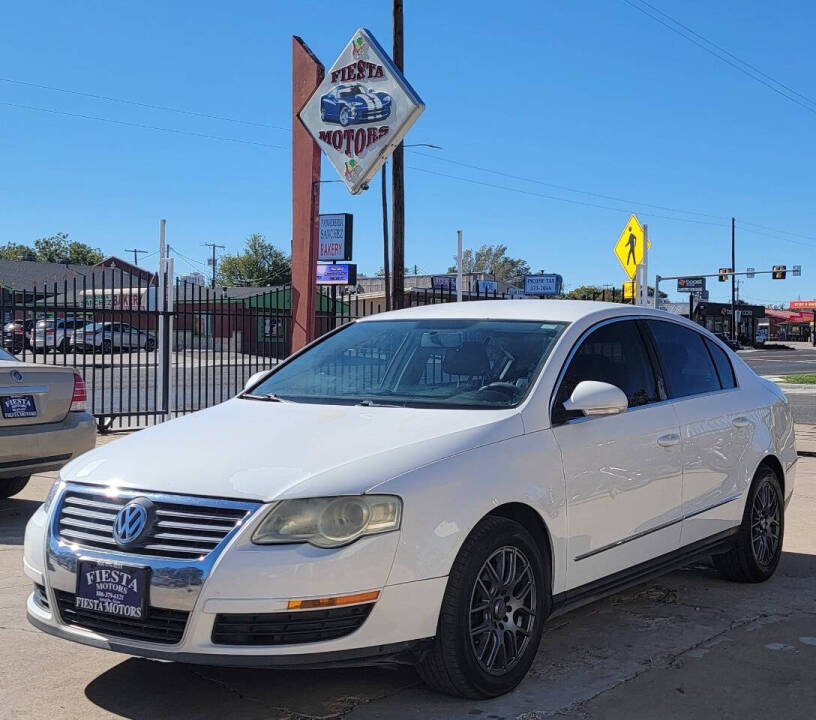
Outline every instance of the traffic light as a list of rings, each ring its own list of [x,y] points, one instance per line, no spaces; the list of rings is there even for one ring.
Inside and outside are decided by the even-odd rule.
[[[772,279],[777,280],[782,280],[786,279],[786,265],[775,265],[772,269]]]
[[[733,272],[733,268],[720,268],[719,271],[718,279],[720,282],[724,282],[728,280],[729,275]]]

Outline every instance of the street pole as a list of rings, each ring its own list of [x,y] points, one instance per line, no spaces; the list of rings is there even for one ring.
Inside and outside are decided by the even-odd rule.
[[[404,262],[405,258],[404,245],[404,176],[403,147],[401,142],[395,149],[392,155],[392,196],[393,280],[393,294],[392,298],[394,309],[401,309],[404,304]],[[403,41],[403,0],[393,0],[393,61],[396,67],[402,72],[404,68]]]
[[[389,250],[388,216],[387,201],[386,178],[387,162],[382,165],[381,176],[382,221],[383,225],[384,280],[385,288],[385,303],[386,311],[392,310],[391,285],[391,280]]]
[[[125,249],[125,252],[132,252],[134,255],[134,265],[138,266],[138,253],[145,254],[149,251],[146,250],[138,249]]]
[[[211,287],[214,291],[216,282],[216,249],[225,249],[225,246],[212,243],[204,243],[204,246],[211,247],[212,249],[212,274]]]
[[[462,301],[463,276],[462,259],[463,259],[462,240],[462,231],[458,229],[457,234],[458,241],[457,250],[457,284],[456,282],[457,290],[457,303]]]
[[[736,278],[735,274],[736,270],[735,263],[735,218],[732,216],[731,225],[731,309],[731,337],[732,341],[736,341],[737,337],[735,322],[735,287]]]
[[[656,309],[658,308],[658,304],[659,286],[661,278],[661,275],[656,275],[653,302],[653,308]]]

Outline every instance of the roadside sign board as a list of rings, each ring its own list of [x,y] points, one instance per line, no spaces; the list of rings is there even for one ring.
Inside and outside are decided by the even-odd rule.
[[[634,299],[635,293],[635,284],[633,280],[629,282],[625,282],[622,287],[623,293],[623,300],[629,300]]]
[[[677,279],[677,292],[700,293],[706,289],[706,278],[702,277],[685,277]]]
[[[793,265],[792,275],[797,277],[802,275],[801,274],[801,265]]]
[[[644,230],[636,216],[632,214],[614,247],[614,252],[624,270],[630,279],[634,279],[637,270],[637,266],[643,262],[644,252]]]
[[[343,260],[347,261],[352,259],[353,215],[348,213],[338,214],[320,214],[319,219],[319,238],[318,261],[334,261]]]
[[[753,267],[748,267],[747,270],[746,274],[746,278],[751,279],[755,278],[755,268]]]
[[[499,290],[498,282],[492,281],[479,280],[477,283],[478,292],[481,294],[497,294]]]
[[[319,86],[299,114],[300,119],[333,165],[351,193],[358,194],[364,189],[424,110],[423,102],[369,30],[360,27],[354,34]]]
[[[808,309],[816,309],[816,299],[812,300],[791,300],[789,306],[791,310]]]
[[[317,265],[317,285],[356,285],[357,281],[357,265],[349,263],[340,263],[338,264],[323,264]]]
[[[530,296],[551,296],[560,294],[563,282],[562,276],[558,274],[542,274],[538,275],[524,275],[524,294]]]
[[[456,291],[456,276],[442,275],[444,276],[432,276],[431,280],[432,284],[432,289],[437,290],[443,290]]]

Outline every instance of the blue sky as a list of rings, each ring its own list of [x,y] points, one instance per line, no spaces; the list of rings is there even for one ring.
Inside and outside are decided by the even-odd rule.
[[[713,271],[730,263],[730,216],[737,216],[737,268],[802,264],[802,278],[745,280],[741,294],[747,301],[779,303],[816,296],[816,212],[813,175],[815,113],[799,107],[723,63],[620,0],[539,0],[513,3],[407,0],[405,9],[406,75],[428,106],[405,142],[438,144],[445,149],[406,152],[406,262],[428,272],[445,271],[455,250],[457,228],[464,231],[465,247],[502,242],[536,269],[562,273],[568,288],[587,283],[619,284],[625,279],[611,249],[631,210],[648,224],[652,241],[650,272],[671,275]],[[169,244],[199,264],[206,261],[205,242],[218,242],[237,252],[250,232],[260,232],[288,251],[291,228],[289,132],[291,34],[300,35],[329,67],[358,25],[367,26],[387,49],[391,44],[390,1],[362,3],[178,0],[171,2],[91,0],[16,3],[3,2],[0,39],[0,242],[27,242],[59,230],[114,255],[133,247],[156,249],[158,218],[167,217]],[[650,0],[652,4],[804,95],[816,98],[813,40],[816,6],[802,0],[781,6],[758,1]],[[380,199],[377,188],[352,198],[341,184],[323,184],[321,211],[355,214],[355,258],[361,272],[373,273],[382,265]],[[10,79],[248,121],[239,123],[111,102],[19,84]],[[43,110],[183,131],[178,133],[92,120]],[[710,282],[712,300],[727,298],[728,285]],[[178,256],[177,273],[201,267]],[[323,177],[331,180],[334,170],[324,160]]]

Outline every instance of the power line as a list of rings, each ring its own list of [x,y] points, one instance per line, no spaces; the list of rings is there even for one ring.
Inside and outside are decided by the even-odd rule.
[[[703,41],[755,72],[766,79],[778,85],[787,91],[816,106],[816,101],[798,91],[764,72],[759,68],[744,60],[733,53],[697,32],[692,28],[688,26],[651,4],[645,0],[639,0],[640,3],[648,7]]]
[[[0,77],[0,81],[7,83],[74,95],[150,109],[172,112],[189,116],[197,117],[235,123],[250,126],[270,128],[289,132],[291,128],[260,122],[247,120],[225,116],[210,114],[179,108],[148,103],[68,89],[9,78]]]
[[[781,90],[762,76],[771,77],[745,68],[753,67],[743,61],[739,60],[745,67],[731,60],[697,39],[665,21],[631,0],[621,0],[626,4],[642,13],[693,44],[757,82],[765,86],[782,97],[796,104],[812,113],[816,114],[816,109],[802,102],[792,95]],[[657,11],[680,26],[682,25],[663,12]],[[778,81],[772,80],[782,87],[787,87]],[[714,43],[710,43],[713,47],[717,47]],[[695,32],[698,37],[703,37]],[[800,93],[793,91],[796,95]]]
[[[57,110],[52,108],[46,108],[6,102],[0,102],[3,106],[64,116],[113,124],[117,125],[171,133],[221,141],[230,142],[283,150],[288,149],[283,146],[230,137],[213,135],[177,129],[118,120],[96,116]]]

